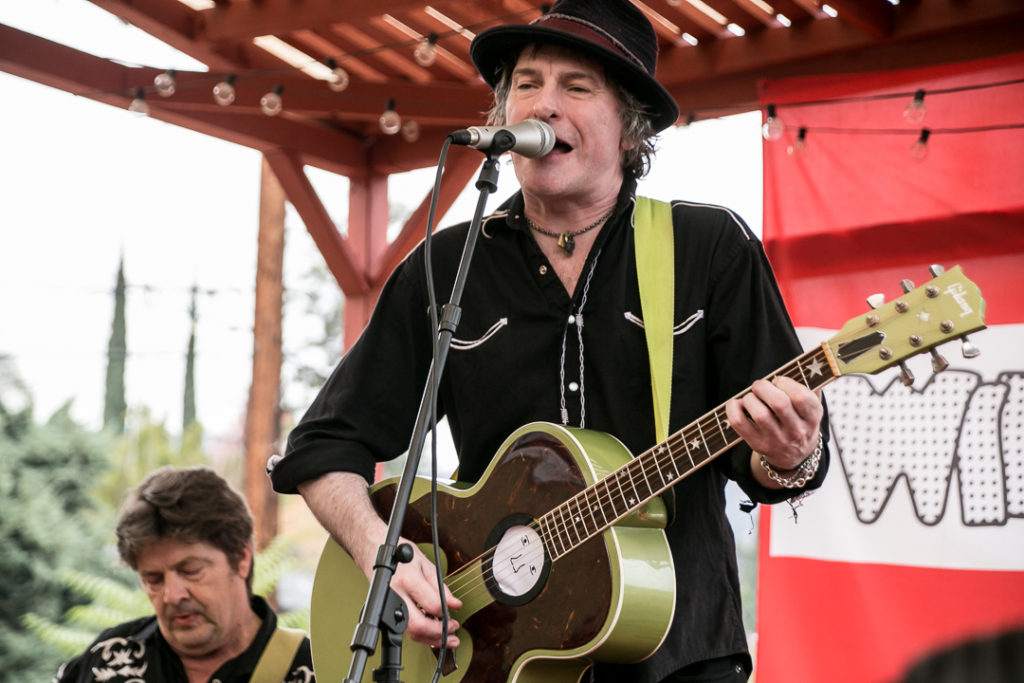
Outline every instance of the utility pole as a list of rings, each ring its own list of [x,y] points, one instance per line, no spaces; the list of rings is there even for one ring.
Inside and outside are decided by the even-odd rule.
[[[257,551],[263,549],[277,533],[277,500],[265,471],[267,460],[275,451],[280,434],[280,394],[282,351],[283,262],[285,229],[285,193],[265,158],[262,160],[254,322],[253,373],[247,408],[245,428],[245,495],[254,518]]]

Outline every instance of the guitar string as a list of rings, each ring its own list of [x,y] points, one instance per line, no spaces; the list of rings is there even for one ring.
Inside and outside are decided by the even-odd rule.
[[[641,495],[632,475],[632,470],[639,470],[636,474],[642,474],[648,489],[648,494],[642,496],[645,502],[661,491],[674,485],[675,480],[666,484],[658,456],[666,454],[663,446],[668,445],[670,450],[664,463],[670,464],[677,473],[676,479],[686,476],[693,470],[711,460],[739,439],[730,426],[731,437],[726,434],[721,423],[721,409],[716,409],[693,424],[676,433],[665,442],[654,447],[613,473],[528,525],[536,531],[544,544],[522,559],[535,561],[544,559],[544,547],[550,546],[553,552],[549,552],[554,561],[613,524],[627,514],[617,515],[608,482],[614,477],[621,493],[622,489],[622,473],[628,474],[629,486],[635,494]],[[707,456],[701,456],[700,465],[694,463],[682,473],[678,472],[678,468],[675,464],[677,447],[682,443],[685,447],[691,436],[698,442],[703,443]],[[479,585],[458,585],[459,572],[452,574],[454,590],[469,597],[464,591],[482,587],[488,579],[502,580],[502,575],[493,571],[494,549],[490,549],[478,559],[483,563],[490,559],[491,570],[481,572]],[[769,380],[777,375],[786,375],[797,381],[807,382],[800,361],[805,360],[802,356],[788,366],[769,376]],[[722,435],[723,445],[715,447],[714,453],[700,428],[703,422],[710,430],[717,426]],[[650,483],[647,473],[648,468],[642,464],[649,459],[655,465],[662,480],[662,484],[656,493]],[[593,531],[588,529],[585,519],[571,513],[571,505],[574,501],[579,512],[583,510],[581,503],[585,503],[590,516],[596,523]],[[597,523],[597,518],[590,499],[591,492],[604,520],[604,524]],[[555,546],[554,538],[568,540],[568,548],[563,541],[561,553]],[[602,483],[606,484],[607,499],[602,500],[602,495],[597,486]],[[606,512],[606,503],[610,504],[614,519],[609,522]],[[566,510],[573,521],[572,526],[564,520]],[[577,540],[574,542],[568,532],[570,528],[574,531]],[[581,535],[577,526],[578,521],[585,533]],[[545,518],[550,518],[553,524],[544,524]],[[554,531],[545,530],[544,526],[548,527],[554,526]],[[477,566],[475,561],[465,567]],[[687,450],[688,459],[692,459],[692,454]],[[562,516],[562,522],[558,521],[557,516]],[[811,355],[817,356],[818,351]]]
[[[622,489],[622,474],[626,473],[629,479],[629,487],[645,501],[676,483],[677,479],[687,476],[690,472],[709,461],[740,439],[730,427],[733,437],[727,437],[722,426],[720,416],[723,411],[719,408],[704,416],[694,423],[682,429],[664,442],[647,451],[606,477],[528,525],[535,530],[544,543],[544,547],[534,546],[535,550],[526,557],[534,561],[544,558],[544,548],[549,546],[553,552],[548,553],[554,561],[604,530],[632,511],[619,515],[615,512],[614,499],[607,483],[614,477],[621,493]],[[666,485],[664,476],[660,474],[660,456],[665,454],[664,446],[668,445],[670,451],[664,461],[678,471],[675,465],[677,447],[681,444],[685,447],[691,436],[704,445],[707,456],[701,456],[700,464],[695,464],[681,473]],[[462,569],[452,574],[450,588],[468,596],[464,591],[485,587],[485,582],[489,579],[500,581],[503,575],[493,571],[494,548],[491,548],[473,561],[465,565],[463,569],[475,566],[477,561],[488,564],[493,569],[480,573],[478,585],[459,585],[458,580],[462,573]],[[571,504],[575,502],[577,509],[582,511],[581,503],[585,503],[591,517],[598,522],[589,497],[592,492],[605,524],[597,523],[592,532],[581,517],[571,515]],[[785,375],[808,385],[800,362],[808,359],[802,356],[767,378],[771,379],[778,375]],[[709,442],[703,438],[702,422],[710,429],[717,426],[723,436],[723,445],[712,451]],[[658,468],[663,484],[655,493],[647,475],[647,468],[642,463],[649,459]],[[632,475],[632,470],[639,470],[636,474],[642,474],[648,489],[648,495],[641,495]],[[575,543],[569,534],[570,524],[564,521],[566,509],[573,520],[572,528],[577,539]],[[558,551],[553,542],[555,538],[568,540],[568,545],[562,541],[562,551]],[[547,528],[554,527],[554,531],[539,529],[546,518],[551,518],[552,524],[547,524]],[[605,511],[606,503],[610,504],[614,519],[609,522]],[[603,482],[608,493],[605,501],[597,487]],[[824,356],[820,347],[811,354],[816,360],[819,353]],[[582,535],[576,527],[578,521],[586,533]],[[472,575],[469,580],[474,583],[477,579]],[[561,523],[556,518],[556,513],[562,517]],[[830,381],[826,378],[819,386]],[[688,459],[693,455],[687,451]]]
[[[718,455],[740,439],[727,423],[723,427],[724,408],[719,407],[679,431],[557,507],[527,525],[538,533],[543,545],[533,547],[522,559],[535,562],[544,559],[546,547],[553,562],[629,514],[639,505],[631,504],[623,514],[617,514],[609,483],[613,478],[622,494],[622,474],[627,474],[629,488],[645,502]],[[448,582],[453,594],[469,596],[492,580],[499,584],[511,569],[495,572],[493,568],[494,548],[490,548],[452,574]],[[811,388],[800,362],[811,359],[828,361],[823,349],[819,348],[798,358],[766,378],[770,380],[779,375],[787,376]],[[706,455],[701,455],[699,463],[694,462],[688,445],[695,442],[703,445]],[[652,487],[648,473],[647,460],[658,470],[650,473],[662,479],[661,487]],[[585,510],[594,521],[593,530],[588,527],[584,516],[572,514],[571,507],[574,502],[579,513]],[[670,465],[676,474],[667,483],[661,465]],[[682,461],[683,451],[692,465],[680,472],[676,461]],[[641,494],[632,474],[646,483],[648,494]],[[711,430],[717,429],[719,433],[705,439],[701,424]],[[478,565],[491,567],[477,574],[464,571]],[[597,506],[604,521],[599,523],[593,504]],[[833,378],[824,376],[816,388],[822,386]],[[597,486],[602,484],[606,490],[605,499]],[[723,441],[712,449],[711,439]],[[565,520],[567,510],[572,521],[571,527]],[[562,543],[560,552],[554,542],[556,538]],[[613,516],[610,521],[606,510],[609,505]],[[574,533],[576,541],[569,535],[570,527]],[[584,534],[579,533],[578,525],[583,527]],[[462,583],[464,577],[470,583]],[[749,389],[738,396],[749,393]]]

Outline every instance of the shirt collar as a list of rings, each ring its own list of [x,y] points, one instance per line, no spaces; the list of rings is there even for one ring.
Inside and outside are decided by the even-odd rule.
[[[528,225],[525,216],[524,209],[525,205],[521,189],[500,205],[491,216],[495,218],[503,217],[505,225],[513,230],[528,231]],[[631,215],[635,201],[635,197],[637,182],[632,178],[625,178],[620,188],[615,208],[607,223],[617,222],[627,207]]]

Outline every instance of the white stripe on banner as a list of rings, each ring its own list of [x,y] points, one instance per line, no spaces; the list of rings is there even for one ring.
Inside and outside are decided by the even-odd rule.
[[[938,349],[951,362],[948,370],[933,376],[927,352],[907,362],[916,377],[913,388],[904,387],[895,368],[876,375],[848,375],[825,387],[832,425],[832,467],[821,490],[804,500],[795,523],[783,504],[771,514],[770,554],[840,561],[961,569],[1024,570],[1024,408],[1024,324],[994,326],[971,336],[982,355],[969,361],[962,358],[958,342],[947,343]],[[833,331],[803,327],[797,331],[808,349],[833,335]]]

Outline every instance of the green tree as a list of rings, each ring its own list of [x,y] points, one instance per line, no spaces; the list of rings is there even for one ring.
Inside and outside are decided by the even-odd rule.
[[[59,577],[61,569],[72,567],[102,575],[109,572],[104,550],[105,532],[109,525],[91,498],[90,487],[109,466],[107,456],[111,443],[109,433],[89,433],[71,419],[67,403],[44,424],[35,423],[31,398],[5,359],[0,359],[0,577],[0,682],[49,680],[60,657],[54,649],[40,646],[38,639],[23,627],[20,616],[30,611],[42,616],[56,618],[74,604],[75,597]]]
[[[183,418],[182,429],[184,434],[196,419],[196,409],[194,380],[195,344],[197,321],[197,288],[194,284],[191,289],[190,314],[190,332],[186,357],[186,362],[183,407]]]
[[[126,339],[125,294],[124,260],[122,255],[119,265],[114,293],[114,315],[108,349],[104,414],[104,425],[118,435],[124,433],[126,410],[125,387]]]

